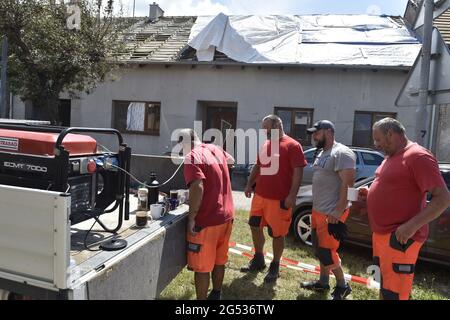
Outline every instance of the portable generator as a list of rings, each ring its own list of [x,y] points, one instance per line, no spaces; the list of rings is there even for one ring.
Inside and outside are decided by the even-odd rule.
[[[125,173],[130,171],[131,149],[124,143],[120,132],[114,129],[107,129],[72,127],[68,128],[40,125],[0,123],[0,184],[61,192],[71,196],[71,209],[70,220],[72,225],[94,217],[106,231],[115,232],[120,229],[123,219],[129,220],[129,197],[130,177]],[[115,135],[119,143],[118,152],[100,150],[97,141],[91,137],[80,133],[93,133]],[[115,211],[119,207],[118,226],[111,231],[98,219],[101,214]]]

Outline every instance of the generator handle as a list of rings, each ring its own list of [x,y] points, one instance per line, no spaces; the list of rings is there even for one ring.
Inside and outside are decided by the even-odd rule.
[[[89,133],[87,132],[94,133],[113,134],[117,135],[119,141],[119,145],[123,145],[123,138],[121,134],[118,130],[109,128],[97,128],[75,127],[70,127],[61,131],[56,142],[55,147],[55,148],[59,149],[65,136],[70,133]]]

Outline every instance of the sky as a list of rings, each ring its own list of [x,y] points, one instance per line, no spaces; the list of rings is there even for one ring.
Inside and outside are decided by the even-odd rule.
[[[377,14],[398,15],[403,16],[407,4],[407,0],[270,0],[162,0],[117,0],[116,3],[122,2],[125,16],[133,16],[133,3],[135,3],[135,16],[148,16],[149,10],[149,4],[155,2],[165,11],[165,16],[211,15],[215,15],[221,12],[227,14],[242,15],[253,14],[257,15],[280,14],[293,14],[297,15],[312,14]]]

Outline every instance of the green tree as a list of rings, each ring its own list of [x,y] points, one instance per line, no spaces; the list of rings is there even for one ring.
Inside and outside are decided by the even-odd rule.
[[[58,113],[59,97],[62,92],[67,92],[72,96],[79,92],[89,92],[100,82],[106,80],[107,75],[116,67],[111,58],[121,48],[122,44],[118,39],[120,32],[127,24],[127,20],[113,15],[113,0],[109,0],[102,5],[102,1],[83,0],[73,1],[79,8],[81,12],[81,28],[70,30],[67,26],[67,21],[71,14],[67,12],[68,5],[62,1],[48,0],[0,0],[0,34],[4,34],[8,37],[9,47],[8,73],[10,88],[12,93],[20,96],[23,101],[28,100],[32,101],[35,118],[49,120],[54,124],[58,124]]]

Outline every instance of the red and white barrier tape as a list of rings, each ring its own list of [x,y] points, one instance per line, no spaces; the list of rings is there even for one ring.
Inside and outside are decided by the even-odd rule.
[[[305,272],[315,274],[320,274],[320,266],[315,266],[290,259],[288,258],[282,257],[280,263],[281,266],[291,269]],[[372,279],[365,278],[348,274],[344,274],[345,280],[365,285],[369,288],[376,289],[380,289],[380,284]],[[239,250],[240,249],[248,251],[255,252],[255,249],[251,247],[234,242],[229,242],[229,252],[247,257],[247,258],[252,259],[254,254]],[[267,252],[263,252],[266,257],[273,258],[273,254]],[[331,271],[330,276],[334,277]]]

